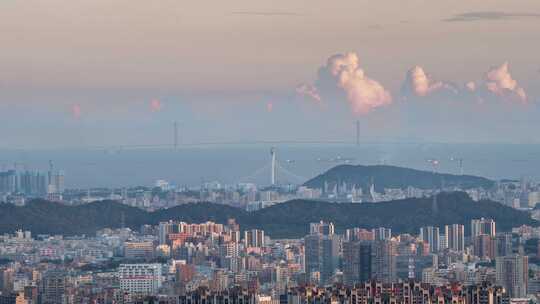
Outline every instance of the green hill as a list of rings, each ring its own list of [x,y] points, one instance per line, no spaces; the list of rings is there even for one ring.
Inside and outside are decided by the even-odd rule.
[[[345,203],[340,204],[300,200],[290,201],[251,213],[233,207],[208,203],[188,204],[154,212],[148,212],[111,201],[96,202],[80,206],[68,206],[40,200],[33,201],[22,208],[7,204],[0,204],[0,233],[10,233],[20,228],[30,230],[35,234],[93,235],[97,230],[107,227],[115,228],[120,227],[122,216],[127,227],[137,229],[144,224],[157,225],[160,221],[179,220],[195,223],[209,221],[224,223],[230,218],[236,218],[242,229],[263,228],[267,234],[274,238],[296,238],[307,234],[309,223],[324,220],[334,222],[338,231],[353,227],[363,227],[367,228],[384,227],[392,228],[395,233],[417,233],[420,226],[430,225],[439,226],[456,223],[464,224],[468,231],[471,219],[483,217],[496,219],[498,231],[508,231],[513,228],[524,224],[538,226],[538,222],[530,218],[529,214],[491,201],[474,202],[465,193],[442,193],[437,198],[438,211],[434,213],[431,198],[401,200],[388,202],[359,204]]]
[[[366,190],[373,182],[378,192],[382,192],[385,188],[406,188],[409,186],[422,189],[435,189],[443,187],[448,188],[457,187],[463,189],[467,189],[480,187],[488,189],[494,186],[494,182],[488,179],[481,177],[466,175],[458,175],[438,173],[394,166],[380,165],[365,166],[361,165],[339,165],[312,179],[306,182],[305,185],[312,188],[324,188],[325,181],[329,186],[345,183],[349,185],[353,184]]]

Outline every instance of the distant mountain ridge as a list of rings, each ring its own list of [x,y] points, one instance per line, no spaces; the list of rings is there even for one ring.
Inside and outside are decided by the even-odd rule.
[[[458,175],[425,171],[394,166],[382,165],[340,165],[330,169],[324,173],[308,181],[303,185],[313,188],[323,188],[325,183],[332,185],[345,183],[349,185],[355,185],[365,190],[369,189],[372,182],[375,186],[376,191],[381,192],[386,188],[406,188],[409,186],[422,189],[437,189],[443,187],[457,187],[462,189],[479,188],[483,188],[487,189],[494,186],[494,181],[482,177],[467,175]]]
[[[79,206],[68,206],[40,200],[33,201],[22,207],[17,207],[10,204],[0,204],[0,233],[11,233],[20,228],[30,230],[35,234],[93,235],[97,230],[108,227],[117,228],[121,226],[122,217],[127,228],[137,229],[144,224],[157,225],[160,221],[179,220],[195,223],[212,221],[225,224],[228,218],[235,218],[243,229],[264,229],[267,234],[274,238],[298,238],[308,233],[309,223],[324,220],[333,221],[338,231],[354,227],[372,228],[377,227],[391,227],[395,233],[417,233],[421,226],[439,226],[456,223],[464,224],[468,231],[471,219],[483,217],[496,219],[498,231],[508,231],[523,224],[537,226],[538,222],[530,218],[529,214],[491,201],[474,202],[464,193],[440,193],[437,198],[438,212],[433,211],[431,198],[409,199],[377,203],[332,203],[303,200],[293,200],[254,212],[250,212],[230,206],[207,203],[188,204],[153,212],[149,212],[112,201],[102,201]]]

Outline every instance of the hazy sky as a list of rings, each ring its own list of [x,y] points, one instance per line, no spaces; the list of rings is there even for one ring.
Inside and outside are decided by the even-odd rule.
[[[369,1],[360,0],[330,1],[306,0],[240,1],[40,0],[2,0],[0,5],[0,119],[4,122],[0,132],[0,147],[49,147],[172,142],[172,121],[180,121],[184,142],[295,139],[354,140],[354,120],[361,120],[363,140],[540,142],[540,97],[540,4],[539,0]]]

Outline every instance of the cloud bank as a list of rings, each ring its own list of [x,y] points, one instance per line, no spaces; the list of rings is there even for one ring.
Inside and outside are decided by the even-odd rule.
[[[443,98],[458,101],[466,101],[470,99],[481,102],[490,101],[502,101],[510,103],[515,103],[526,104],[528,100],[526,92],[511,75],[507,61],[499,66],[492,67],[486,72],[481,80],[477,82],[473,81],[468,81],[462,86],[458,86],[448,82],[434,80],[426,73],[422,67],[418,66],[413,67],[407,73],[401,91],[402,98],[406,100],[417,99],[426,99],[433,100]]]
[[[496,20],[518,19],[521,18],[540,18],[540,14],[532,13],[512,13],[493,11],[480,11],[476,12],[469,12],[461,14],[454,15],[453,17],[442,20],[448,22],[469,22],[473,21]]]

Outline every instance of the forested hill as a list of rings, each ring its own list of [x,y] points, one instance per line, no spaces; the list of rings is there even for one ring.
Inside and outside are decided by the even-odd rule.
[[[457,187],[462,189],[479,188],[490,188],[494,186],[494,182],[488,179],[481,177],[466,175],[458,175],[438,173],[394,166],[380,165],[362,166],[364,165],[339,165],[312,179],[306,182],[305,185],[312,188],[323,188],[325,183],[331,186],[337,184],[355,185],[367,190],[373,182],[377,191],[381,192],[386,188],[406,188],[409,186],[422,189],[434,189],[443,187]]]
[[[324,220],[334,222],[338,231],[354,227],[372,228],[377,227],[391,227],[395,233],[407,232],[416,234],[421,226],[439,226],[456,223],[464,224],[468,232],[471,219],[483,217],[496,219],[498,231],[507,231],[524,224],[536,226],[538,222],[531,219],[528,213],[516,210],[491,201],[474,202],[465,193],[443,193],[438,196],[436,214],[433,210],[431,198],[398,200],[389,202],[356,204],[348,203],[331,203],[302,200],[294,200],[251,213],[233,207],[208,203],[188,204],[154,212],[148,212],[111,201],[96,202],[80,206],[68,206],[40,200],[33,201],[23,207],[18,207],[8,204],[0,204],[0,233],[11,233],[19,228],[31,230],[35,234],[93,235],[99,229],[107,227],[120,227],[122,215],[126,226],[137,229],[144,224],[157,224],[161,221],[172,220],[179,220],[196,223],[210,221],[225,223],[228,218],[236,218],[242,229],[260,228],[273,238],[300,238],[308,232],[309,223]]]

